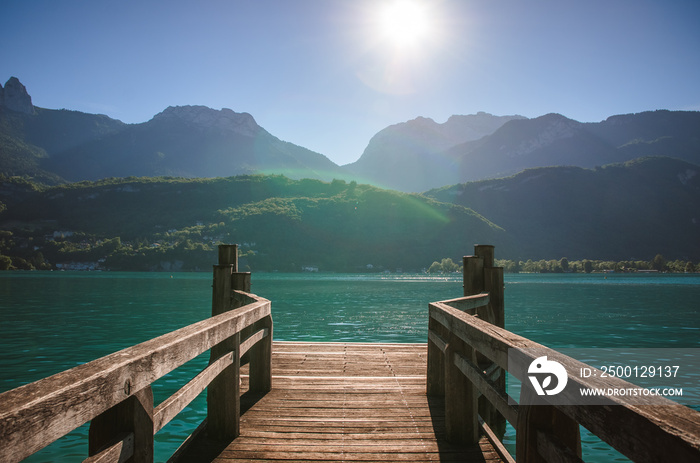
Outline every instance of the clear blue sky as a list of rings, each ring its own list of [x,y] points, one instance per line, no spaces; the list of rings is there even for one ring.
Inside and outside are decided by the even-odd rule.
[[[168,106],[196,104],[251,113],[260,125],[281,139],[321,152],[340,165],[357,160],[373,134],[387,126],[423,115],[443,123],[451,114],[472,114],[482,110],[497,115],[518,114],[533,118],[553,111],[579,121],[600,121],[612,115],[658,109],[700,110],[700,0],[435,0],[422,2],[420,34],[393,41],[381,19],[387,1],[377,0],[135,0],[3,0],[0,9],[0,82],[14,75],[26,86],[36,106],[105,114],[128,123],[143,123]]]

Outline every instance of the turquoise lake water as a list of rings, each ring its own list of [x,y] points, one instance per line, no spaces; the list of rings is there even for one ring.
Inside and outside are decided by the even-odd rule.
[[[0,392],[31,382],[209,317],[211,307],[211,275],[206,273],[36,272],[4,272],[0,274]],[[553,348],[700,348],[700,275],[552,274],[505,275],[506,329]],[[252,291],[272,301],[275,339],[294,341],[396,342],[425,342],[427,338],[427,303],[462,296],[462,276],[430,277],[423,275],[290,274],[253,274]],[[206,402],[202,395],[156,436],[156,461],[164,461],[202,420]],[[83,426],[27,461],[80,461],[87,455],[87,426]],[[153,384],[156,404],[171,394],[207,363],[206,354]],[[619,456],[598,440],[583,433],[584,461],[620,461]],[[513,448],[513,434],[510,428],[505,440]]]

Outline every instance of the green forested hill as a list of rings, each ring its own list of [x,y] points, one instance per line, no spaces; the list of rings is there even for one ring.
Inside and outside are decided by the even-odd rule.
[[[511,177],[463,184],[430,191],[425,194],[437,200],[470,207],[504,228],[507,235],[516,244],[517,252],[508,258],[517,259],[555,258],[560,257],[621,260],[630,259],[650,259],[657,253],[676,259],[700,260],[700,166],[676,159],[661,157],[648,157],[620,164],[614,164],[592,169],[573,167],[554,167],[529,169]]]
[[[529,169],[512,177],[457,185],[420,194],[409,194],[344,181],[292,180],[282,176],[257,175],[210,179],[150,178],[109,179],[43,188],[19,179],[4,178],[0,192],[0,255],[12,256],[12,267],[45,267],[68,262],[99,262],[102,268],[143,270],[206,269],[216,260],[215,247],[218,243],[240,243],[241,263],[252,270],[298,271],[305,267],[328,271],[419,270],[444,257],[457,261],[477,243],[496,244],[499,258],[515,260],[556,259],[649,260],[660,254],[669,259],[700,261],[700,166],[669,158],[646,158],[592,169],[557,167]]]
[[[242,262],[255,270],[299,270],[302,266],[341,271],[373,270],[402,268],[416,270],[429,265],[435,258],[447,256],[457,258],[475,242],[506,243],[503,230],[469,209],[459,205],[440,203],[429,198],[340,181],[291,180],[281,176],[241,176],[213,179],[130,178],[78,183],[39,190],[10,191],[11,182],[5,182],[5,202],[8,208],[1,216],[0,228],[13,232],[13,243],[26,242],[52,264],[63,261],[83,261],[107,257],[103,266],[124,269],[206,268],[214,262],[214,245],[220,242],[241,244]],[[70,236],[53,238],[54,231]],[[26,252],[25,259],[32,260],[32,252]]]

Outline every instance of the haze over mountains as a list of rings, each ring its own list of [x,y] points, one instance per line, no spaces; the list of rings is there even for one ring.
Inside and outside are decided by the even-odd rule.
[[[512,175],[526,168],[563,165],[589,168],[651,155],[673,157],[700,164],[700,112],[657,111],[611,117],[599,123],[581,123],[557,114],[548,114],[531,120],[520,116],[495,116],[482,112],[474,115],[452,116],[442,125],[424,116],[388,127],[376,134],[356,162],[340,167],[321,154],[279,139],[258,125],[252,115],[226,109],[216,110],[201,106],[170,107],[142,124],[126,124],[108,117],[65,110],[50,110],[33,106],[29,95],[18,79],[12,77],[2,90],[0,103],[0,171],[6,175],[25,175],[51,182],[93,180],[109,177],[146,176],[214,177],[258,173],[283,174],[291,178],[341,179],[352,180],[407,192],[417,192],[457,183]]]
[[[455,183],[454,166],[456,161],[445,152],[450,148],[491,135],[503,125],[512,120],[525,119],[521,116],[496,116],[482,112],[475,115],[453,115],[442,125],[429,118],[419,117],[410,121],[393,125],[382,130],[373,137],[360,158],[355,162],[344,166],[347,170],[364,181],[384,187],[412,192],[424,191],[430,188]]]
[[[532,119],[516,116],[496,116],[485,113],[451,117],[443,124],[421,117],[385,128],[375,135],[357,161],[340,167],[321,154],[279,139],[259,126],[251,114],[196,106],[170,107],[142,124],[125,124],[108,116],[36,107],[21,82],[13,78],[0,91],[0,253],[38,263],[101,255],[116,268],[139,269],[201,267],[211,260],[210,249],[217,240],[243,243],[251,269],[297,269],[301,263],[325,270],[354,271],[372,263],[375,268],[417,270],[444,256],[457,259],[477,241],[497,245],[501,256],[510,259],[652,259],[658,252],[671,259],[700,259],[700,112],[657,111],[611,117],[599,123],[581,123],[553,113]],[[53,243],[44,237],[68,230],[77,242]]]

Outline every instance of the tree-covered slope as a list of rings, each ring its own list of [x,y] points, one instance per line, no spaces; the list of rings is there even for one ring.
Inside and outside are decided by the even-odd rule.
[[[472,208],[500,225],[517,245],[517,251],[511,258],[516,259],[565,257],[621,260],[633,258],[650,259],[657,253],[673,258],[699,260],[700,253],[700,166],[676,159],[661,157],[652,157],[591,169],[575,167],[557,167],[528,169],[512,177],[462,184],[431,191],[425,194],[436,199]]]
[[[258,175],[208,179],[156,178],[127,178],[42,187],[16,179],[4,179],[0,188],[0,255],[20,257],[34,264],[104,260],[101,266],[113,269],[207,269],[214,260],[216,243],[240,243],[241,262],[253,271],[276,270],[299,271],[303,266],[329,271],[419,270],[444,257],[459,261],[477,242],[497,245],[500,257],[513,260],[552,259],[652,260],[658,253],[669,259],[700,261],[700,166],[676,159],[656,157],[589,169],[574,167],[535,168],[507,178],[456,185],[418,195],[341,181],[294,180],[281,176]]]
[[[242,260],[253,270],[298,270],[305,265],[324,270],[351,271],[373,269],[420,269],[439,257],[449,256],[457,259],[476,242],[507,244],[503,230],[464,206],[443,203],[418,195],[411,195],[343,181],[292,180],[281,176],[241,176],[232,178],[202,179],[136,178],[77,183],[5,196],[6,210],[0,216],[0,229],[13,230],[16,236],[33,236],[33,246],[46,247],[45,255],[49,261],[59,259],[58,251],[51,254],[56,245],[43,242],[47,234],[59,231],[72,233],[71,241],[80,236],[89,245],[105,239],[120,237],[120,249],[111,249],[106,264],[117,268],[152,267],[162,260],[172,259],[167,250],[210,250],[219,242],[241,244]]]

